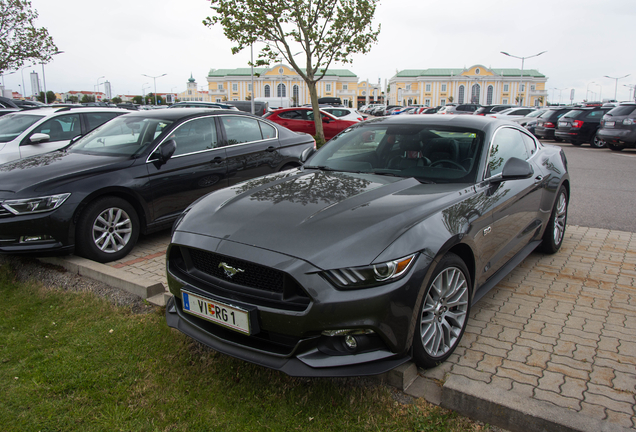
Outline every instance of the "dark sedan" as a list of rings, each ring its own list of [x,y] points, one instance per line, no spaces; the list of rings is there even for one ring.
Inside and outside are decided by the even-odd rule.
[[[558,251],[564,238],[570,183],[565,156],[560,148],[541,144],[520,125],[479,116],[395,116],[361,122],[333,138],[300,168],[263,177],[210,194],[188,208],[175,224],[167,256],[167,280],[173,296],[166,307],[167,324],[220,352],[297,376],[335,376],[379,374],[412,359],[426,369],[448,359],[463,335],[472,306],[539,245],[547,254]]]
[[[559,119],[557,125],[555,132],[555,138],[560,138],[567,141],[576,146],[579,146],[586,142],[590,143],[590,146],[594,148],[602,148],[606,146],[605,142],[597,136],[597,132],[600,127],[601,118],[612,108],[608,107],[577,107],[568,112]]]
[[[196,199],[210,192],[259,176],[299,166],[301,152],[315,148],[315,141],[311,136],[293,132],[255,116],[235,111],[184,108],[178,109],[135,112],[108,122],[64,149],[0,165],[0,253],[54,253],[75,251],[80,255],[103,263],[122,258],[131,250],[140,234],[170,227],[179,214]]]
[[[563,139],[555,136],[555,133],[559,119],[574,108],[571,107],[551,107],[537,119],[537,123],[534,131],[534,135],[541,139],[554,140],[558,142],[564,141]]]

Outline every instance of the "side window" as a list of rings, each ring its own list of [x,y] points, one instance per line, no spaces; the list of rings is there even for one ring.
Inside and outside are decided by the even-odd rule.
[[[588,113],[587,118],[602,118],[606,111],[598,110],[593,110]]]
[[[291,111],[286,111],[279,114],[280,118],[296,120],[303,120],[303,117],[301,112],[299,111],[293,110]]]
[[[254,118],[239,116],[222,116],[221,118],[226,134],[228,145],[232,145],[257,141],[262,140],[261,129],[259,125],[260,121]]]
[[[534,139],[528,135],[526,134],[521,134],[529,156],[531,156],[535,153],[537,149],[537,145]]]
[[[43,123],[32,132],[35,133],[42,133],[50,135],[50,141],[58,141],[69,140],[81,134],[81,128],[79,114],[69,114],[56,117]]]
[[[91,130],[118,116],[120,113],[85,113],[84,115],[88,125],[88,129]]]
[[[272,126],[264,122],[260,121],[259,122],[263,139],[267,139],[276,138],[277,134],[276,133],[276,129]]]
[[[205,117],[192,120],[185,123],[180,126],[170,135],[169,139],[173,139],[177,142],[177,147],[175,152],[175,156],[197,152],[216,148],[218,144],[215,122],[213,117]]]
[[[507,160],[512,157],[516,157],[525,161],[529,156],[521,132],[510,128],[501,128],[496,133],[491,145],[488,163],[488,172],[487,177],[493,176],[502,172],[504,166]]]

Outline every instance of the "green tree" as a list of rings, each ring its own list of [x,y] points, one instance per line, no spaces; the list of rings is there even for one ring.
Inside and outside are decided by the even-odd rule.
[[[138,95],[133,97],[133,103],[140,105],[143,103],[143,97]]]
[[[118,97],[113,97],[112,99],[112,103],[117,104],[118,104],[122,103],[122,99]]]
[[[260,66],[268,65],[273,61],[278,61],[282,57],[306,83],[310,94],[312,106],[316,113],[319,109],[316,85],[324,76],[332,63],[352,63],[352,55],[358,53],[364,54],[370,51],[371,44],[377,42],[380,26],[376,30],[372,24],[378,0],[211,0],[212,16],[206,18],[203,22],[205,26],[221,25],[227,38],[237,44],[231,50],[235,54],[257,42],[265,42],[265,46],[260,52],[255,65]],[[324,135],[321,116],[316,116],[315,123],[317,137],[324,139]],[[302,61],[297,62],[294,57],[298,51],[305,54]],[[298,63],[306,65],[301,68]]]
[[[0,0],[0,72],[18,69],[27,61],[45,63],[51,60],[51,55],[57,52],[58,50],[46,28],[35,28],[34,21],[38,16],[37,10],[32,9],[30,0]]]
[[[52,91],[47,91],[46,94],[46,100],[49,104],[54,102],[57,99],[56,94]],[[44,93],[42,90],[37,96],[37,100],[44,103],[45,101]]]
[[[69,101],[73,103],[78,103],[79,100],[77,96],[71,96],[68,98],[68,102]]]
[[[91,95],[91,96],[84,94],[81,99],[80,102],[82,103],[86,103],[95,102],[95,97]]]

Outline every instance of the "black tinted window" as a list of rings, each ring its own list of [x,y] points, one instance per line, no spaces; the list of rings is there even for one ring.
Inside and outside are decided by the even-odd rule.
[[[120,115],[119,113],[86,113],[84,115],[88,125],[88,129],[91,130]]]
[[[292,111],[287,111],[283,112],[278,115],[280,118],[287,119],[299,120],[303,120],[303,117],[302,112],[294,110]]]
[[[70,114],[56,117],[45,122],[34,130],[33,133],[42,133],[50,135],[50,141],[58,141],[69,140],[81,134],[81,130],[79,114]]]
[[[608,112],[607,113],[608,115],[617,116],[629,115],[630,114],[635,110],[636,110],[636,105],[630,105],[626,106],[619,106],[614,108]]]
[[[260,126],[259,121],[251,117],[235,116],[224,116],[221,118],[224,127],[229,145],[258,141],[263,139]]]
[[[488,164],[489,176],[493,176],[500,173],[507,160],[514,157],[524,160],[528,159],[529,156],[526,145],[522,136],[523,134],[517,130],[510,128],[502,128],[496,132],[496,134],[491,145]]]
[[[177,144],[175,155],[179,155],[197,152],[214,148],[218,145],[215,123],[213,117],[206,117],[189,121],[180,126],[168,137],[175,140]]]

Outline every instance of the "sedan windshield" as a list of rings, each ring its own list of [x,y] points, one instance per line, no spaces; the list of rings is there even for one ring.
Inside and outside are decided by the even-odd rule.
[[[38,115],[9,114],[0,117],[0,142],[8,142],[14,139],[28,128],[39,120],[45,116]]]
[[[73,152],[116,155],[121,156],[132,155],[142,153],[172,122],[167,120],[151,118],[121,116],[106,123],[79,140],[71,146],[70,151]]]
[[[345,131],[333,139],[318,152],[306,163],[305,168],[309,169],[314,168],[329,171],[341,171],[361,173],[370,173],[403,177],[414,177],[423,182],[439,182],[458,183],[473,182],[476,177],[483,136],[482,131],[454,127],[426,125],[398,125],[366,124],[361,127],[353,127]]]

